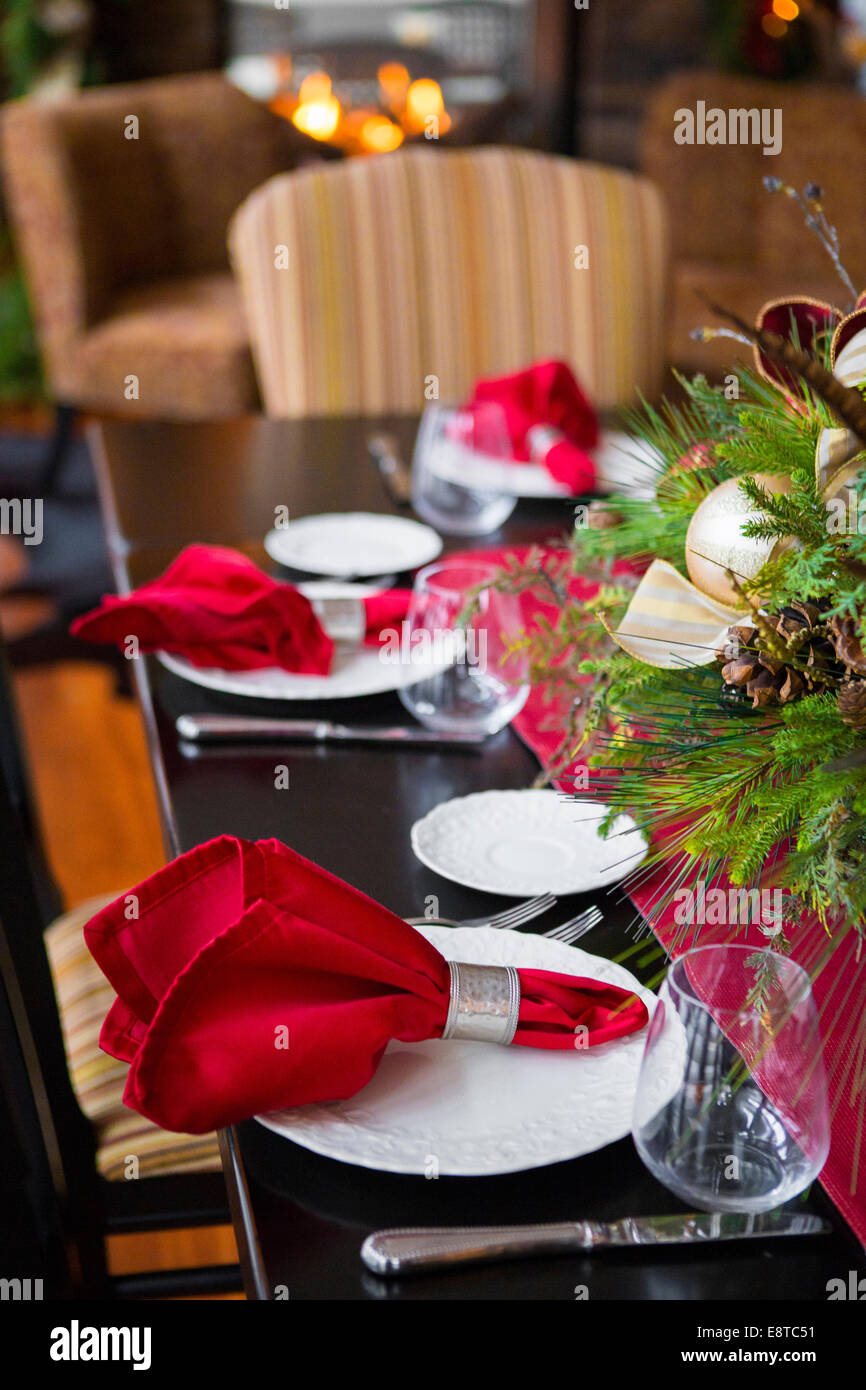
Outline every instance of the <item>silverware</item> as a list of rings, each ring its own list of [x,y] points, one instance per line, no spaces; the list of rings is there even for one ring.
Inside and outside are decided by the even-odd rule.
[[[557,899],[553,894],[547,894],[527,900],[499,913],[459,921],[440,917],[418,917],[405,919],[411,926],[440,925],[452,927],[491,927],[499,929],[510,929],[530,921],[556,905]]]
[[[597,906],[593,905],[566,922],[542,934],[547,938],[561,941],[567,944],[573,944],[586,934],[595,926],[603,920],[603,914]]]
[[[239,741],[255,741],[278,742],[286,741],[313,742],[330,741],[380,744],[403,747],[462,748],[479,752],[486,735],[473,732],[443,734],[411,726],[377,727],[347,725],[325,720],[270,718],[225,714],[183,714],[176,721],[176,731],[181,739],[199,743],[221,743]]]
[[[456,920],[437,917],[405,918],[413,927],[427,924],[443,925],[451,927],[492,927],[498,929],[512,929],[524,925],[555,905],[557,900],[554,895],[548,894],[527,901],[497,914],[471,919]],[[594,905],[562,924],[540,934],[545,938],[573,944],[596,925],[603,920],[603,913]]]
[[[377,467],[386,490],[393,501],[400,506],[407,506],[411,501],[411,476],[409,470],[399,455],[397,440],[393,435],[384,434],[368,437],[367,448]]]
[[[409,1228],[377,1231],[367,1238],[361,1248],[361,1257],[367,1268],[379,1275],[396,1275],[475,1263],[569,1252],[585,1252],[622,1246],[701,1245],[717,1241],[828,1233],[832,1227],[821,1218],[807,1213],[772,1213],[758,1214],[730,1213],[704,1213],[627,1218],[612,1222],[582,1221],[541,1225],[435,1228]]]

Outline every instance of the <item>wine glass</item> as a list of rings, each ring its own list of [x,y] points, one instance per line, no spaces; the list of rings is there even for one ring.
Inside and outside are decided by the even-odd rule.
[[[529,695],[528,658],[519,640],[524,626],[518,597],[494,588],[495,567],[485,563],[455,559],[437,562],[419,571],[403,630],[403,660],[410,665],[409,682],[398,692],[403,705],[427,728],[445,732],[497,732],[519,712]]]
[[[514,466],[512,449],[503,408],[495,402],[483,402],[468,408],[451,408],[438,403],[428,405],[422,418],[413,455],[411,489],[413,509],[426,521],[444,534],[459,535],[487,534],[498,529],[513,511],[517,498],[509,479]]]
[[[827,1093],[816,1007],[808,975],[794,960],[738,943],[698,947],[681,955],[669,968],[647,1037],[634,1108],[632,1133],[643,1162],[662,1183],[688,1203],[709,1211],[763,1212],[779,1206],[806,1188],[819,1174],[830,1150]]]

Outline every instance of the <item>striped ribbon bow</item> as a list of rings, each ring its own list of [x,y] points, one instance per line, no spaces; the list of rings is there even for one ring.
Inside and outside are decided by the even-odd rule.
[[[642,578],[625,614],[616,630],[605,624],[613,639],[621,648],[649,665],[666,669],[711,664],[724,642],[727,630],[749,616],[749,610],[731,608],[710,597],[667,562],[656,559]],[[819,490],[828,506],[864,466],[862,440],[851,430],[826,428],[820,434],[816,449],[816,479]],[[866,360],[866,334],[864,330],[862,351]]]

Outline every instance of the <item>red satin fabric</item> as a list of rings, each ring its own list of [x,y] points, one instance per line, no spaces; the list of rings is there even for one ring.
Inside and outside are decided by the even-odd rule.
[[[534,425],[548,425],[560,430],[565,437],[548,450],[542,461],[553,477],[576,494],[592,490],[595,480],[595,467],[589,452],[597,446],[599,437],[598,419],[594,408],[582,391],[571,369],[564,361],[551,360],[538,363],[515,373],[477,382],[470,405],[493,402],[502,406],[516,461],[527,461],[530,457],[527,434]]]
[[[389,1040],[416,1041],[440,1036],[447,1017],[450,973],[443,957],[415,930],[369,898],[276,841],[251,842],[224,836],[185,854],[97,914],[85,928],[86,943],[118,995],[102,1027],[102,1049],[130,1063],[124,1103],[169,1130],[200,1133],[273,1109],[352,1096],[372,1078]],[[596,1045],[634,1032],[647,1024],[646,1006],[627,991],[595,981],[543,971],[521,970],[522,1003],[515,1044],[554,1049],[576,1049],[576,1028],[587,1028],[579,1047]]]

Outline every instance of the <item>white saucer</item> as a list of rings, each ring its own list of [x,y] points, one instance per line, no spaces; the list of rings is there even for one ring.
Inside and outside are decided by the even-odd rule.
[[[629,1130],[646,1029],[592,1049],[555,1051],[463,1041],[391,1042],[373,1079],[360,1093],[345,1101],[315,1104],[256,1117],[266,1127],[317,1153],[367,1168],[427,1175],[483,1176],[525,1170],[577,1157],[625,1137]],[[643,999],[651,1016],[657,999],[621,966],[577,948],[529,934],[491,928],[424,927],[423,934],[444,956],[468,963],[508,965],[586,976],[631,989]],[[657,1043],[656,1098],[659,1106],[675,1091],[682,1072],[683,1036],[671,1022]]]
[[[597,830],[608,808],[598,802],[569,800],[552,790],[484,791],[441,803],[411,827],[411,847],[420,861],[445,878],[487,892],[521,897],[550,892],[560,895],[585,892],[618,882],[643,859],[648,845],[628,815],[618,817],[607,839],[602,839]]]
[[[304,517],[268,532],[263,543],[270,557],[282,565],[302,571],[346,578],[398,574],[427,564],[442,552],[442,538],[430,527],[406,517],[356,512],[326,514]]]

